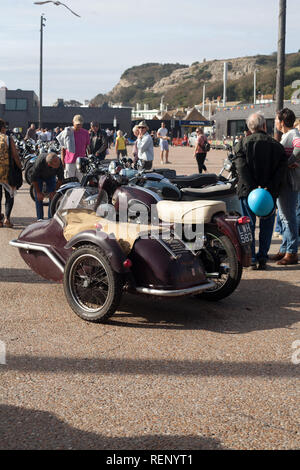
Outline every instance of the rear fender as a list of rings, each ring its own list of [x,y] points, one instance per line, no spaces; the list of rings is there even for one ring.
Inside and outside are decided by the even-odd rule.
[[[127,259],[116,239],[109,236],[104,232],[100,230],[87,230],[76,235],[65,245],[65,249],[74,248],[87,244],[92,244],[102,249],[105,253],[109,259],[113,270],[119,273],[124,273],[129,272],[129,268],[125,268],[123,264],[126,259]]]
[[[216,224],[219,231],[230,239],[235,248],[237,255],[239,261],[244,268],[250,266],[251,260],[251,249],[250,245],[246,245],[242,246],[239,240],[236,226],[237,224],[238,216],[230,216],[221,212],[220,214],[216,214],[213,218],[213,223]]]

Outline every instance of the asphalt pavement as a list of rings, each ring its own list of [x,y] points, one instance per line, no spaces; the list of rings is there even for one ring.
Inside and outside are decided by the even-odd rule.
[[[300,324],[300,265],[280,267],[271,262],[266,271],[244,270],[240,285],[230,297],[216,303],[184,298],[173,300],[124,295],[119,309],[107,324],[92,324],[79,319],[68,306],[61,285],[45,281],[33,273],[20,257],[17,250],[7,244],[27,225],[35,220],[35,207],[29,196],[28,186],[24,184],[16,198],[12,219],[15,225],[13,229],[0,228],[0,375],[0,449],[107,449],[111,450],[256,449],[295,449],[300,447],[299,422]],[[179,173],[193,174],[197,168],[191,148],[171,148],[169,168],[176,168]],[[208,155],[208,172],[219,170],[226,152],[211,150]],[[280,241],[274,238],[270,253],[277,253]],[[160,168],[159,155],[155,148],[155,166]]]

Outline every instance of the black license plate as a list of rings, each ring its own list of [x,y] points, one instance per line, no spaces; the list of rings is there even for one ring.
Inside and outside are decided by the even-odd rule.
[[[237,226],[240,242],[243,245],[249,244],[251,243],[253,238],[251,228],[249,223],[245,223],[247,224],[238,224]]]

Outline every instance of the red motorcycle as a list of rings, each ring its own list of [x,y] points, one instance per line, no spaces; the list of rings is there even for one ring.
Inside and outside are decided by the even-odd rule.
[[[10,244],[18,248],[22,257],[32,270],[48,280],[63,282],[66,298],[73,311],[83,319],[93,322],[104,322],[117,310],[123,291],[139,294],[170,297],[191,295],[210,300],[219,300],[231,294],[240,282],[243,266],[250,266],[250,256],[251,232],[248,219],[225,214],[225,203],[217,201],[202,201],[182,202],[162,200],[156,193],[142,187],[127,185],[125,178],[106,174],[100,177],[98,194],[92,194],[84,188],[75,188],[66,193],[57,212],[52,219],[31,224],[21,232],[17,240],[12,240]],[[143,217],[152,208],[154,215]],[[126,218],[122,212],[122,207],[127,209]]]

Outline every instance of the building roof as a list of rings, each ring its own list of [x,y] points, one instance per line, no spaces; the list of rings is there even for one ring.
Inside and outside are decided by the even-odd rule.
[[[195,107],[187,113],[184,120],[195,121],[205,121],[206,119]]]

